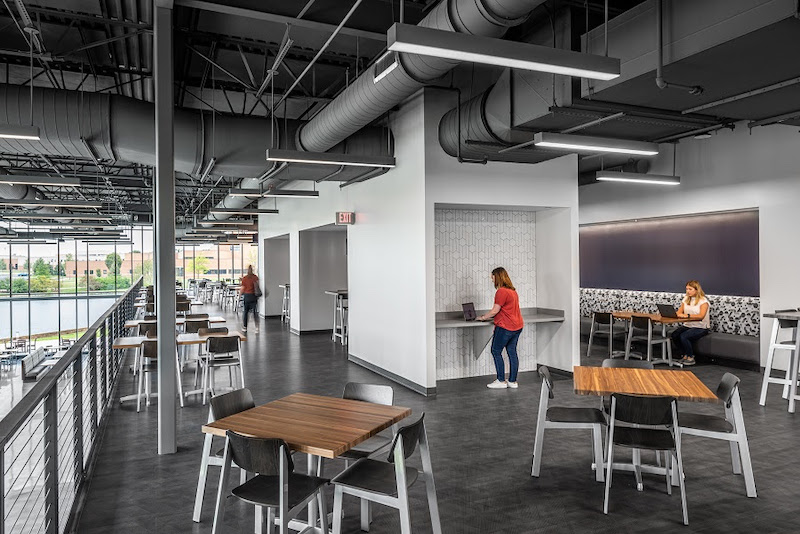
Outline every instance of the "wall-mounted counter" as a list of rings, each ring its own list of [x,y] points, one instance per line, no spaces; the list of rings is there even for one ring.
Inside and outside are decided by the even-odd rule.
[[[436,329],[453,328],[471,328],[473,339],[472,345],[474,358],[478,359],[486,347],[493,334],[493,321],[465,321],[462,312],[436,312]],[[565,318],[563,310],[533,307],[535,308],[521,308],[523,320],[526,326],[537,323],[563,322]],[[488,312],[490,310],[475,310],[479,316]]]

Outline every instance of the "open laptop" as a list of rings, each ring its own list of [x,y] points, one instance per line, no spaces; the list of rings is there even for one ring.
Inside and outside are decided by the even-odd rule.
[[[669,304],[657,304],[657,307],[661,316],[669,318],[677,318],[677,312],[673,305]]]
[[[474,303],[471,302],[467,303],[463,303],[462,308],[465,321],[473,321],[476,319],[477,315],[475,310]]]

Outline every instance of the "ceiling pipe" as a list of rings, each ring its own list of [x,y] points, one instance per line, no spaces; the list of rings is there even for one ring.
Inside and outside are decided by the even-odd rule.
[[[377,83],[374,82],[376,65],[371,66],[311,120],[299,130],[297,144],[301,149],[316,152],[324,152],[374,121],[427,84],[433,82],[454,68],[460,62],[435,57],[401,53],[399,57],[398,66]],[[422,27],[494,38],[502,37],[508,28],[520,24],[545,0],[445,0],[438,3],[418,25]]]
[[[655,82],[658,88],[663,90],[668,88],[684,90],[693,95],[700,96],[704,91],[703,87],[697,85],[693,86],[685,85],[666,81],[663,76],[663,34],[662,11],[662,0],[656,0],[656,15],[657,39],[658,60],[656,78]]]

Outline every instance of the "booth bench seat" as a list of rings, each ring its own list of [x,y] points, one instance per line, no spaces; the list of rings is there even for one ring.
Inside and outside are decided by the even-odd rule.
[[[49,368],[48,366],[43,364],[46,357],[45,349],[42,347],[36,349],[22,359],[21,364],[21,372],[23,381],[34,381],[39,379]]]

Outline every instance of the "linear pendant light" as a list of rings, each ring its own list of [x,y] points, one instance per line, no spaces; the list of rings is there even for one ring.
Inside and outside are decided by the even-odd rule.
[[[680,185],[680,176],[658,175],[642,173],[617,172],[613,171],[598,171],[596,174],[596,180],[610,182],[623,182],[656,185],[666,185],[673,186]]]
[[[102,208],[104,203],[97,201],[72,200],[58,199],[6,199],[0,198],[0,206],[38,207],[89,208]],[[39,218],[43,219],[48,216],[40,214]]]
[[[278,214],[280,210],[274,209],[248,208],[211,208],[208,213],[215,214],[225,214],[248,215],[271,214]]]
[[[375,156],[352,154],[320,152],[312,152],[271,148],[266,150],[266,160],[271,161],[310,164],[345,166],[377,167],[382,168],[392,168],[396,166],[395,158],[387,156]]]
[[[271,191],[264,192],[263,196],[266,197],[311,198],[315,198],[319,197],[319,191],[313,190],[269,190]]]
[[[228,219],[226,220],[212,221],[204,220],[197,223],[203,226],[221,226],[232,225],[237,226],[256,227],[256,221],[248,219]]]
[[[0,184],[23,185],[61,186],[68,187],[79,187],[81,183],[79,178],[54,176],[11,175],[0,176]]]
[[[250,189],[234,188],[229,190],[229,195],[236,197],[259,197],[262,195],[262,191],[258,189]]]
[[[53,214],[31,213],[0,212],[0,216],[4,219],[16,219],[25,220],[29,219],[36,220],[85,220],[110,221],[116,217],[112,215],[76,213],[61,213]]]
[[[593,152],[599,152],[653,156],[658,155],[658,147],[657,143],[579,135],[541,132],[534,135],[534,142],[536,146],[569,150]]]
[[[613,58],[530,44],[434,29],[411,25],[395,23],[387,33],[388,50],[498,66],[602,80],[611,80],[620,76],[620,59]]]
[[[5,124],[0,124],[0,138],[24,140],[29,140],[40,141],[40,131],[38,126],[28,126]]]

